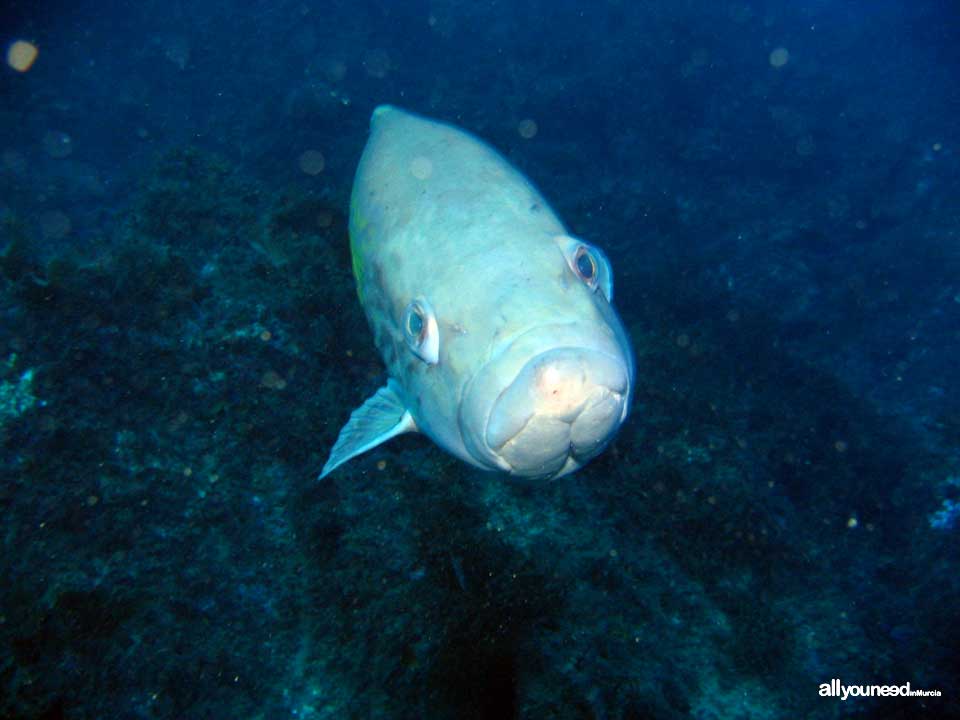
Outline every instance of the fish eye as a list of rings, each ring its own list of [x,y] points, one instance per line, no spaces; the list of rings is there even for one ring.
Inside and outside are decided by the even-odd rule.
[[[405,330],[409,338],[417,342],[421,341],[421,335],[425,326],[422,309],[417,306],[412,306],[406,316]]]
[[[581,245],[577,250],[574,264],[576,271],[580,278],[593,288],[596,284],[598,272],[597,263],[590,250]]]
[[[612,271],[609,262],[601,250],[574,237],[566,235],[557,235],[554,239],[564,256],[566,263],[574,274],[592,291],[599,291],[609,303],[613,301],[613,295]]]
[[[415,355],[428,364],[437,364],[439,356],[439,329],[433,310],[424,299],[418,298],[409,303],[404,311],[401,321],[401,327],[407,344]]]

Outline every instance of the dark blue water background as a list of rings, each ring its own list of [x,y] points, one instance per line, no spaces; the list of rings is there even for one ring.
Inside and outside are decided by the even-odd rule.
[[[0,25],[4,54],[18,40],[39,50],[30,68],[0,67],[0,714],[3,718],[603,718],[960,717],[960,451],[960,11],[948,1],[380,2],[22,2],[4,2]],[[576,475],[540,486],[470,470],[421,438],[404,437],[357,459],[320,484],[315,477],[347,415],[385,380],[353,288],[346,226],[350,186],[374,106],[387,102],[462,126],[492,143],[535,182],[575,233],[605,248],[614,266],[617,305],[634,342],[639,374],[634,413],[608,452]],[[941,697],[821,698],[820,686],[832,681],[940,690]]]

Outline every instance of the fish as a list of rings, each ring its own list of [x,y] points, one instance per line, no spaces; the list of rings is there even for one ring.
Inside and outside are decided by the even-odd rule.
[[[387,382],[353,412],[337,439],[319,478],[324,478],[347,461],[403,433],[419,432],[453,455],[478,468],[524,478],[551,479],[570,474],[601,453],[628,416],[634,388],[635,361],[627,333],[613,306],[613,276],[610,261],[597,246],[571,235],[537,189],[495,149],[462,129],[384,104],[372,113],[369,136],[356,171],[350,202],[349,235],[357,293],[387,371]]]

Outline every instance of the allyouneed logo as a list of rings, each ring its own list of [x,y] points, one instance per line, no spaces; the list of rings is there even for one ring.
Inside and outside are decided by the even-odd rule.
[[[843,701],[850,697],[940,697],[942,693],[938,690],[912,690],[909,682],[902,685],[842,685],[839,678],[833,678],[830,683],[822,683],[819,687],[819,696],[824,697],[839,697]]]

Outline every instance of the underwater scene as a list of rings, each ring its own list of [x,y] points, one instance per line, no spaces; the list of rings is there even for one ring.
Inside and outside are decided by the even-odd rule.
[[[951,0],[253,0],[5,1],[0,13],[0,717],[4,720],[355,720],[714,720],[960,718],[960,6]]]

